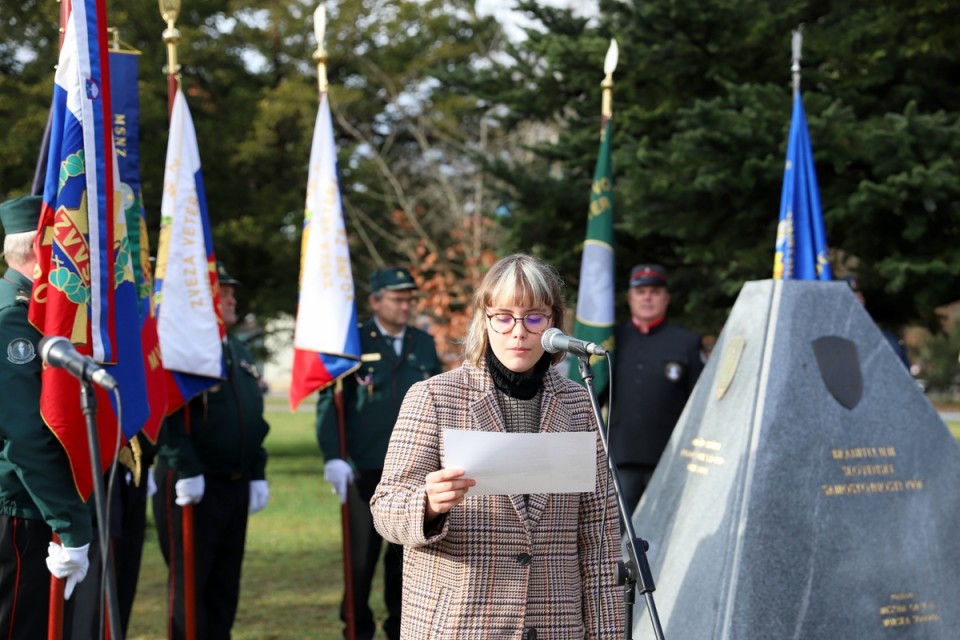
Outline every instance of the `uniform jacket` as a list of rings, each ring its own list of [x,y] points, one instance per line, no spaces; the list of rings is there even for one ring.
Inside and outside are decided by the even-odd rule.
[[[190,419],[190,434],[188,435],[182,409],[168,417],[160,433],[157,466],[158,470],[172,469],[182,478],[206,474],[249,480],[265,479],[267,454],[262,444],[270,428],[263,416],[264,404],[252,353],[237,339],[229,335],[223,349],[228,377],[216,389],[200,395],[189,403]]]
[[[397,355],[392,341],[381,334],[374,321],[370,319],[359,326],[362,355],[361,368],[344,379],[343,396],[346,413],[347,453],[357,469],[377,470],[382,468],[390,437],[405,394],[411,386],[441,372],[442,368],[432,336],[409,325],[405,331],[401,356]],[[342,457],[331,388],[320,392],[317,405],[317,435],[325,460]]]
[[[613,386],[613,396],[609,436],[612,455],[617,464],[639,464],[656,465],[704,367],[701,339],[698,335],[666,322],[653,327],[648,334],[643,334],[630,321],[616,327]]]
[[[41,359],[36,346],[42,335],[28,322],[27,315],[32,282],[14,269],[9,269],[0,280],[0,404],[0,514],[45,521],[60,537],[66,547],[79,547],[92,541],[91,514],[77,492],[66,454],[56,437],[44,423],[40,415]]]
[[[538,640],[597,638],[595,614],[598,597],[601,611],[601,639],[623,637],[623,594],[615,582],[616,563],[620,560],[619,528],[615,500],[601,444],[597,441],[597,492],[576,494],[532,494],[527,505],[523,496],[469,496],[442,519],[436,531],[424,532],[425,500],[423,486],[426,474],[444,467],[442,434],[445,429],[506,431],[488,372],[467,364],[414,386],[406,397],[390,443],[382,479],[371,502],[375,526],[385,539],[404,546],[402,638],[413,640],[452,639],[521,639],[525,630],[536,629]],[[545,376],[541,415],[541,432],[594,431],[594,421],[586,390],[551,369]]]

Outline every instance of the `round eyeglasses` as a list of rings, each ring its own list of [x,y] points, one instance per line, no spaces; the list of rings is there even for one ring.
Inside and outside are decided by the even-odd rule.
[[[502,334],[508,334],[513,330],[517,322],[521,320],[525,329],[530,333],[535,334],[539,334],[548,328],[550,315],[538,313],[525,315],[521,317],[516,317],[511,314],[505,313],[499,313],[495,314],[486,314],[491,327],[495,332]]]

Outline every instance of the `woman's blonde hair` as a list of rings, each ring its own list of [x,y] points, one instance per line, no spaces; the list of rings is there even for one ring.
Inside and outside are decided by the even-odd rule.
[[[509,304],[551,307],[552,326],[564,331],[565,304],[562,280],[556,270],[539,259],[523,254],[514,254],[501,259],[490,268],[475,291],[473,299],[474,312],[465,341],[465,359],[476,366],[480,366],[488,348],[487,315],[489,307]],[[554,364],[564,359],[564,352],[558,352],[551,357]]]

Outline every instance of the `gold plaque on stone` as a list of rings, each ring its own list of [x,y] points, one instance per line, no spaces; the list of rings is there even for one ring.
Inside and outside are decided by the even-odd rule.
[[[745,344],[745,338],[741,336],[734,336],[725,342],[716,377],[716,397],[719,401],[724,395],[732,382],[740,361]]]

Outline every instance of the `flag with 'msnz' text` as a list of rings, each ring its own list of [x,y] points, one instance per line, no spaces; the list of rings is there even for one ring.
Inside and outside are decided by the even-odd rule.
[[[140,179],[138,61],[139,53],[128,51],[110,51],[110,57],[114,143],[120,182],[121,206],[126,219],[127,239],[136,294],[136,302],[144,369],[147,382],[147,403],[149,416],[142,430],[151,442],[156,442],[160,427],[166,414],[166,379],[160,355],[155,313],[152,305],[153,281],[149,242]]]

